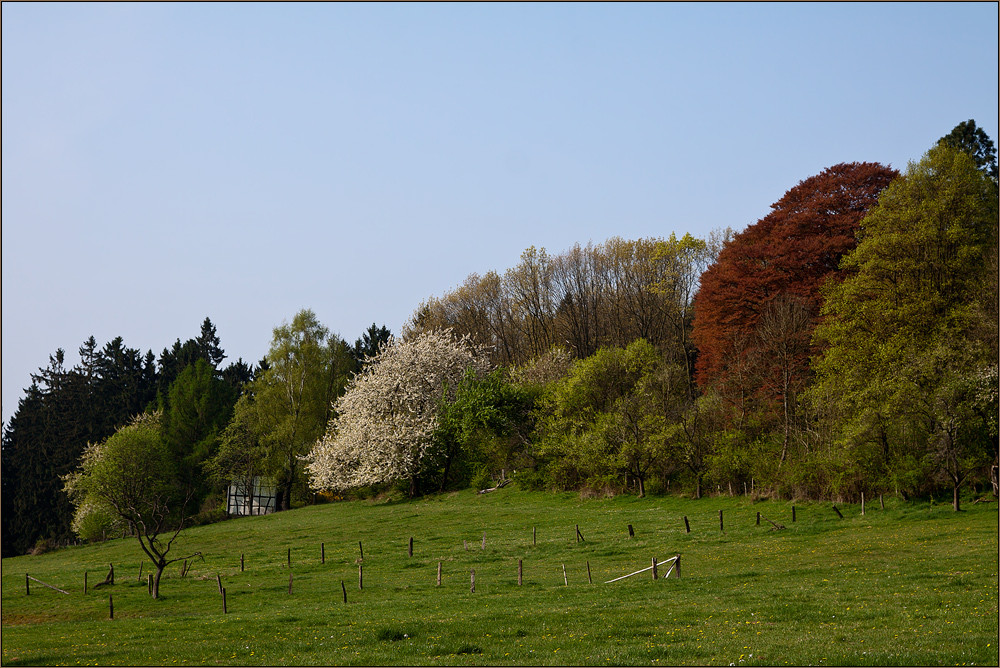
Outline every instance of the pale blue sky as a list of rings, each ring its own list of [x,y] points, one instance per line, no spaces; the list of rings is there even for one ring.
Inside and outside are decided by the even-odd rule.
[[[212,317],[230,360],[256,361],[267,351],[272,328],[306,306],[350,343],[374,321],[397,333],[423,300],[460,284],[471,272],[504,271],[532,244],[558,254],[576,242],[682,234],[752,224],[795,183],[839,162],[878,161],[902,169],[960,122],[972,118],[996,141],[998,120],[998,4],[449,4],[4,4],[2,12],[2,408],[5,424],[35,370],[60,346],[74,365],[81,342],[93,334],[101,345],[120,334],[128,346],[158,353],[175,340],[195,337],[205,316]]]

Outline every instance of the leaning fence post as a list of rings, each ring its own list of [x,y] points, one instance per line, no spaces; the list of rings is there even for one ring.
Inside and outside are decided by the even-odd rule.
[[[833,509],[841,520],[842,518],[843,520],[843,516],[840,510],[834,505],[835,506],[832,506]]]
[[[585,563],[587,563],[588,581],[589,584],[592,584],[592,580],[591,571],[589,564],[589,560]]]
[[[684,516],[684,521],[686,532],[686,533],[690,533],[690,529],[689,522],[687,516]]]

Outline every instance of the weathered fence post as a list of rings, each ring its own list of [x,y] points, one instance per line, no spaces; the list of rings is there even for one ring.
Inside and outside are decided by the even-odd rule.
[[[413,537],[410,537],[409,539],[408,556],[411,557],[413,556]]]
[[[677,554],[675,557],[675,561],[674,566],[675,577],[679,578],[681,576],[680,567],[681,559],[681,555]]]
[[[759,511],[756,514],[756,525],[758,526],[760,525],[760,521],[761,515]]]
[[[629,539],[630,538],[634,538],[634,530],[632,525],[628,524]]]
[[[288,594],[291,595],[292,593],[292,589],[293,577],[291,572],[289,573],[288,590]]]
[[[292,549],[288,548],[287,553],[287,564],[290,569],[291,566],[291,550]]]
[[[325,543],[321,543],[321,564],[325,564]]]
[[[720,508],[719,512],[719,516],[720,532],[724,533],[723,518],[723,512]]]
[[[523,581],[523,560],[519,558],[518,563],[518,586],[522,585]]]
[[[690,533],[690,528],[688,518],[685,516],[683,517],[686,531],[686,533]]]
[[[652,566],[651,571],[652,569],[652,579],[655,580],[658,578],[657,567],[657,559],[654,557],[652,557],[652,563],[651,561]]]
[[[358,582],[359,590],[363,590],[363,565],[359,564]]]
[[[26,595],[30,596],[30,579],[28,574],[25,574]]]
[[[244,570],[244,555],[245,554],[241,553],[240,560],[240,569],[242,573]]]
[[[84,576],[84,594],[88,593],[87,592],[87,571],[85,571]]]
[[[227,614],[227,603],[226,590],[224,587],[221,592],[222,597],[223,607],[224,614]]]
[[[362,543],[363,542],[359,541],[359,550],[361,559],[363,559],[363,550]]]
[[[533,545],[535,545],[537,544],[536,535],[536,527],[533,527]]]
[[[343,597],[343,601],[346,605],[347,601],[347,598],[346,587],[343,580],[342,579],[341,585],[342,584]]]
[[[438,561],[437,576],[437,586],[441,586],[442,568],[442,562]]]
[[[113,598],[113,594],[109,594],[109,619],[113,620],[114,616]]]
[[[834,505],[832,508],[836,513],[840,519],[843,519],[843,516],[840,510]]]
[[[865,499],[864,492],[861,492],[861,515],[865,515]]]
[[[221,582],[221,575],[217,573],[217,584],[218,590],[220,594],[222,593],[223,589]]]
[[[562,564],[562,570],[564,578],[564,585],[568,587],[568,582],[567,575],[565,567],[565,564]]]
[[[579,525],[576,525],[576,532],[577,542],[585,541],[579,529]]]
[[[471,570],[470,575],[470,592],[473,593],[475,592],[475,570]]]
[[[589,564],[589,560],[585,563],[587,564],[588,579],[588,583],[592,585],[592,581],[591,570]]]

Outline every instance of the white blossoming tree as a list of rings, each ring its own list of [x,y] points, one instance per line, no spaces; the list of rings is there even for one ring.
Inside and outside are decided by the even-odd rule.
[[[436,443],[434,438],[440,406],[451,399],[468,368],[480,375],[488,370],[488,362],[482,349],[472,344],[469,337],[456,338],[450,330],[425,332],[409,341],[390,340],[361,372],[352,379],[345,394],[334,403],[335,416],[307,458],[311,487],[316,490],[335,491],[388,482],[409,479],[411,497],[418,493],[417,481],[423,465],[433,456]]]

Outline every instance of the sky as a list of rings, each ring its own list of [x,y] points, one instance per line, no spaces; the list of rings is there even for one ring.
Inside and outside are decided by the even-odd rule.
[[[894,3],[658,4],[77,4],[3,3],[2,8],[2,415],[6,425],[36,370],[60,347],[72,367],[84,340],[93,335],[100,346],[119,335],[128,347],[155,352],[198,335],[204,317],[211,317],[229,361],[257,361],[267,352],[273,328],[309,307],[330,330],[352,344],[373,322],[398,334],[420,304],[461,284],[469,274],[512,268],[529,245],[557,254],[577,243],[689,234],[704,238],[714,229],[752,225],[796,183],[841,162],[876,161],[903,170],[957,124],[970,118],[998,140],[998,5],[994,3]]]

